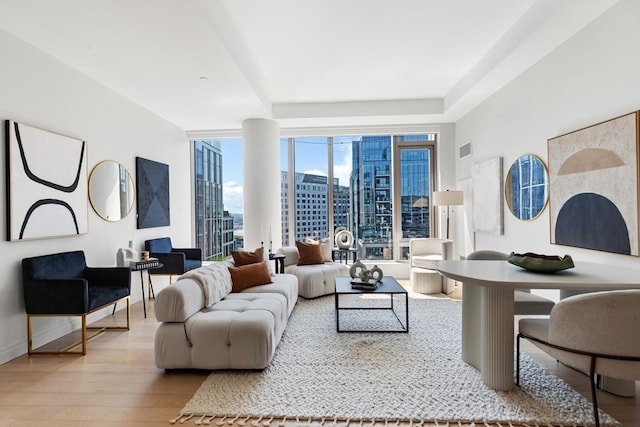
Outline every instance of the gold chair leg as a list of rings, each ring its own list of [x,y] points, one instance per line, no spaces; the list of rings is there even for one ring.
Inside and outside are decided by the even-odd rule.
[[[35,351],[33,348],[33,324],[32,320],[34,316],[27,314],[27,334],[28,354],[69,354],[86,355],[87,351],[87,342],[102,334],[107,330],[130,330],[131,318],[131,311],[130,296],[122,298],[126,300],[126,326],[115,326],[111,327],[105,326],[87,326],[87,314],[79,315],[66,315],[62,314],[56,315],[42,315],[37,317],[46,316],[54,317],[71,316],[81,316],[81,339],[59,350],[46,351]],[[71,349],[82,346],[81,351],[71,351]],[[96,330],[90,334],[87,333],[88,330]],[[102,309],[107,306],[104,306],[97,309]]]
[[[32,353],[32,344],[33,346],[32,339],[32,319],[31,315],[27,315],[27,325],[28,345],[28,354],[31,355]]]

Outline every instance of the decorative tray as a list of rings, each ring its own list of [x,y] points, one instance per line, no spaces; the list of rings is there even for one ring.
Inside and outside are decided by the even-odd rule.
[[[507,261],[512,264],[533,272],[552,273],[575,267],[573,261],[570,255],[565,255],[561,257],[553,255],[546,255],[527,252],[528,253],[518,254],[513,252],[508,256]]]

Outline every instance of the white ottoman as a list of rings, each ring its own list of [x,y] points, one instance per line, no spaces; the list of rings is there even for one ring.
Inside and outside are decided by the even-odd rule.
[[[410,281],[413,291],[419,293],[428,294],[441,293],[443,292],[442,281],[442,276],[435,270],[416,267],[412,267],[410,273]]]

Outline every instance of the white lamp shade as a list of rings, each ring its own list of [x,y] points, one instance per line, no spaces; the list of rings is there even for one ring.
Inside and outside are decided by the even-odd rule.
[[[433,192],[433,206],[444,206],[463,205],[463,191],[448,191],[439,191]]]

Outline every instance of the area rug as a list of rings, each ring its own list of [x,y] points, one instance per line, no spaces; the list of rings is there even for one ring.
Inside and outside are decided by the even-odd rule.
[[[570,426],[593,425],[592,407],[590,402],[524,354],[521,360],[521,386],[509,392],[493,391],[482,382],[479,372],[461,360],[461,305],[450,300],[428,298],[412,293],[409,302],[409,333],[380,333],[372,332],[336,333],[336,315],[333,296],[310,300],[299,299],[269,368],[262,371],[213,371],[178,416],[171,423],[192,421],[196,424],[283,425],[358,425],[378,423],[402,425],[425,424],[439,425]],[[389,329],[400,325],[391,311],[379,310],[341,311],[341,328]],[[389,301],[370,297],[352,296],[340,303],[355,307],[363,304],[385,306]],[[404,297],[393,299],[400,319],[404,317]],[[609,415],[601,413],[601,425],[621,425]]]

